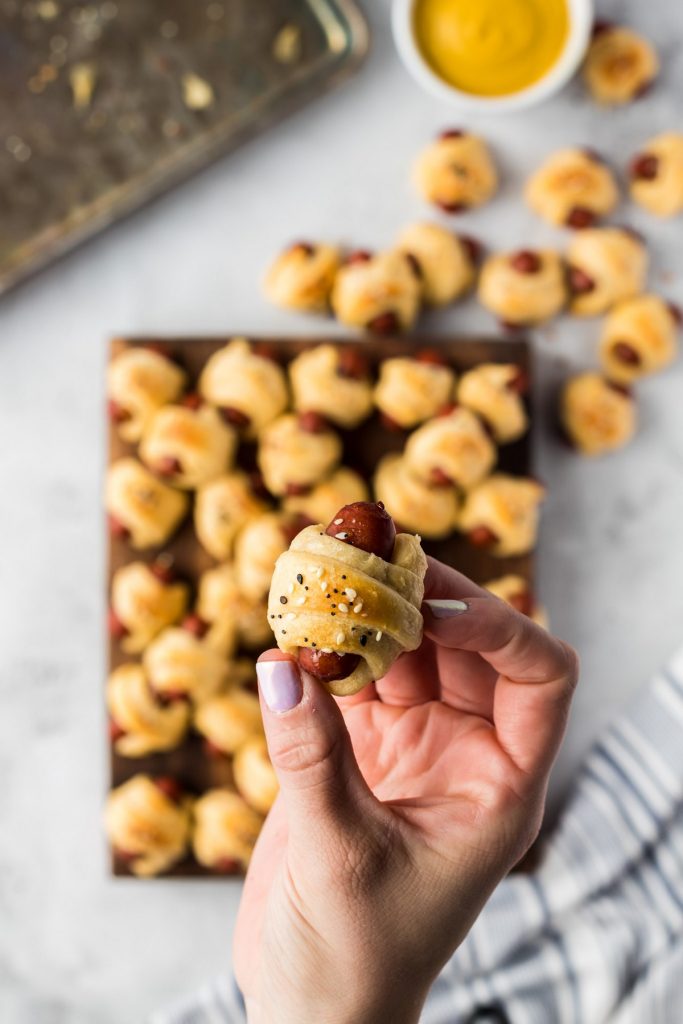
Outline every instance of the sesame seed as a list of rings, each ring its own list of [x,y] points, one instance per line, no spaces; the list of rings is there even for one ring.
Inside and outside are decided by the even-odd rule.
[[[381,630],[379,630],[376,634],[375,638],[378,643],[381,640],[382,636],[383,635]]]
[[[344,573],[341,578],[343,579],[341,580],[346,580],[347,578],[347,577]]]
[[[344,540],[348,539],[349,534],[346,532],[342,531],[334,535],[336,540],[337,539]]]
[[[322,653],[330,654],[333,653],[333,649],[328,647],[323,647],[325,648],[321,648]]]
[[[276,618],[275,617],[275,614],[271,614],[270,617],[272,619]]]
[[[323,593],[327,588],[327,581],[320,581],[320,588]]]
[[[297,573],[296,579],[297,581],[300,585],[303,584],[303,576],[300,572],[298,575]]]
[[[294,585],[292,584],[290,584],[288,588],[288,593],[292,594],[294,591]]]
[[[330,613],[333,618],[336,614],[336,612],[332,612]]]
[[[337,634],[335,642],[339,645],[343,644],[345,638],[344,633],[339,633]]]
[[[322,567],[317,567],[314,572],[315,576],[319,578],[323,575],[323,571]]]
[[[299,606],[305,605],[304,604],[306,600],[305,596],[300,596],[295,600],[295,604]]]
[[[362,647],[365,647],[367,643],[367,636],[363,635],[362,635],[359,642]]]
[[[343,602],[339,604],[339,611],[344,613],[348,613],[349,609],[348,605]]]
[[[355,614],[359,614],[361,611],[363,606],[363,602],[361,601],[355,605],[353,610]]]
[[[332,525],[341,525],[343,522],[343,518],[338,518],[334,520],[334,524]]]
[[[345,588],[344,592],[352,602],[356,598],[357,594],[356,590],[349,588]]]
[[[286,635],[286,630],[284,629],[282,629],[281,633],[283,634],[281,635]]]
[[[289,620],[294,620],[296,617],[295,613],[291,612],[289,612],[286,617]]]
[[[308,592],[309,588],[307,585],[304,588],[306,592],[307,590]]]
[[[316,643],[317,642],[312,642],[311,645],[311,647],[315,648],[317,646]]]
[[[304,637],[304,643],[308,643],[308,638],[306,637]]]
[[[280,603],[283,604],[283,605],[288,603],[288,600],[286,596],[282,595],[279,600],[280,600]]]

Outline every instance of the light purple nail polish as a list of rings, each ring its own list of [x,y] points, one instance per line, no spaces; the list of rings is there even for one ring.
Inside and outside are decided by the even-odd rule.
[[[438,619],[448,619],[462,614],[468,611],[469,607],[468,603],[461,600],[434,599],[424,601],[425,605],[429,608],[433,616]]]
[[[303,690],[300,675],[294,663],[288,660],[258,662],[256,668],[259,687],[267,708],[272,712],[283,713],[291,710],[298,705],[302,698]]]

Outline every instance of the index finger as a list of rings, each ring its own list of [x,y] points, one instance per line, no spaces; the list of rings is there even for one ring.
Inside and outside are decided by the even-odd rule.
[[[464,588],[465,578],[446,567],[435,570],[436,591],[449,596],[427,599],[425,609],[425,632],[437,643],[447,648],[476,652],[498,672],[494,693],[493,720],[499,742],[521,771],[532,773],[548,771],[555,757],[563,736],[571,700],[578,676],[578,658],[570,647],[503,602],[473,585],[469,593]],[[453,607],[449,615],[449,600],[465,600],[466,609]]]

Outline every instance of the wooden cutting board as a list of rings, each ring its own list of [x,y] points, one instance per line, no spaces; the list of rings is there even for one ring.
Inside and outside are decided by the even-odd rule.
[[[515,362],[532,378],[532,356],[530,346],[524,340],[452,339],[422,337],[409,340],[369,340],[343,342],[362,351],[375,372],[384,359],[399,355],[410,355],[423,348],[439,348],[455,371],[459,373],[485,362]],[[125,758],[111,750],[111,784],[114,788],[139,772],[176,777],[189,792],[198,794],[212,787],[231,784],[232,776],[230,759],[210,757],[205,753],[202,738],[190,733],[182,746],[172,751],[135,759]],[[444,540],[422,542],[427,553],[455,567],[480,584],[509,573],[521,574],[533,587],[533,555],[502,559],[472,545],[460,534],[454,533]],[[378,461],[385,453],[402,450],[407,433],[391,431],[383,426],[378,415],[374,415],[354,431],[339,431],[345,445],[343,463],[359,471],[370,482]],[[112,358],[127,346],[153,343],[181,362],[195,382],[208,358],[227,343],[229,337],[165,339],[149,338],[118,339],[111,344]],[[195,584],[203,571],[217,564],[202,548],[195,536],[190,515],[179,532],[161,549],[172,555],[179,574]],[[516,475],[530,475],[532,471],[531,429],[521,440],[499,449],[499,470]],[[108,595],[113,573],[128,562],[136,560],[152,562],[160,550],[133,551],[123,539],[109,537]],[[307,340],[260,338],[252,341],[278,347],[283,367],[304,350],[335,339],[320,338]],[[171,877],[216,877],[189,858],[169,872]],[[114,429],[109,432],[109,463],[125,455],[136,454],[136,447],[123,443]],[[133,659],[122,654],[116,640],[109,640],[109,669]],[[246,468],[254,467],[255,447],[243,445],[238,460]],[[130,872],[124,863],[114,860],[112,866],[114,874],[128,876]]]

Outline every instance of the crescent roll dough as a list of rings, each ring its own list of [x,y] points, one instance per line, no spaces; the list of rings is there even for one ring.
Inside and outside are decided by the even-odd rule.
[[[420,612],[427,563],[418,538],[407,534],[397,534],[391,563],[327,535],[323,525],[306,527],[295,537],[290,546],[277,560],[270,590],[268,606],[269,621],[281,650],[295,656],[300,647],[317,647],[323,650],[359,655],[361,660],[348,677],[325,684],[334,695],[346,695],[357,692],[370,682],[382,678],[402,651],[416,650],[422,640],[422,616]]]
[[[232,464],[237,444],[236,434],[224,421],[219,412],[209,405],[203,405],[197,410],[177,405],[171,405],[157,411],[150,420],[144,433],[139,451],[141,459],[151,469],[166,477],[177,486],[183,489],[193,489],[219,476]]]
[[[214,748],[227,755],[233,755],[247,740],[262,733],[263,729],[259,698],[247,690],[237,688],[228,693],[220,695],[204,702],[196,710],[194,724],[197,731],[207,738]]]
[[[188,499],[185,494],[161,482],[134,458],[122,458],[113,463],[109,468],[106,480],[105,502],[107,510],[120,527],[126,531],[132,546],[138,550],[163,545],[175,531],[188,510]]]
[[[227,789],[211,789],[201,796],[194,805],[194,831],[192,841],[194,854],[198,862],[206,867],[225,872],[233,871],[240,866],[246,870],[263,822],[261,816],[249,806],[239,794]]]
[[[230,663],[222,653],[184,628],[170,627],[162,632],[143,653],[143,664],[150,684],[157,693],[171,695],[185,695],[198,703],[223,689],[228,681],[230,673]]]
[[[251,738],[241,746],[234,757],[233,770],[235,785],[248,803],[261,814],[267,814],[275,800],[279,789],[276,775],[269,758],[265,738],[260,735]]]
[[[287,413],[271,423],[261,435],[257,459],[266,486],[271,493],[279,496],[311,487],[330,473],[339,462],[342,454],[342,444],[338,435],[323,424],[320,429],[309,430],[302,426],[301,417]]]
[[[490,530],[495,537],[495,541],[490,548],[492,554],[503,557],[526,554],[535,547],[538,530],[540,506],[545,497],[545,488],[535,480],[498,473],[493,475],[468,493],[460,518],[460,529],[467,533],[479,529]]]
[[[395,357],[382,361],[378,382],[375,389],[375,402],[383,414],[405,429],[411,428],[433,416],[451,401],[456,378],[454,372],[448,367],[408,357]]]
[[[217,559],[224,560],[232,554],[235,538],[240,529],[249,521],[268,510],[268,505],[254,494],[248,475],[242,471],[236,470],[211,481],[198,489],[196,496],[194,511],[194,524],[198,539],[207,552]]]
[[[157,698],[148,683],[144,669],[138,664],[128,664],[118,667],[109,677],[106,696],[108,709],[114,722],[124,734],[115,739],[115,751],[125,757],[141,757],[151,753],[173,749],[181,742],[189,725],[190,711],[186,702],[182,700],[164,703]]]
[[[516,383],[520,377],[520,368],[514,364],[500,364],[491,363],[479,365],[463,374],[458,385],[456,396],[457,402],[477,413],[489,426],[497,443],[501,445],[515,441],[525,434],[529,425],[526,409]]]
[[[625,301],[612,309],[604,322],[600,345],[600,357],[603,369],[608,378],[619,383],[628,384],[665,368],[675,360],[678,350],[678,311],[656,295],[648,294]]]
[[[344,372],[343,353],[338,346],[322,344],[303,352],[292,361],[289,370],[295,409],[302,412],[315,411],[341,427],[349,429],[356,426],[370,415],[373,407],[373,386],[368,376],[349,376]]]
[[[466,490],[478,483],[491,472],[497,457],[496,449],[478,417],[465,407],[456,407],[450,413],[436,417],[420,427],[411,435],[405,447],[405,462],[411,472],[425,483],[447,484],[452,483]]]
[[[162,873],[185,856],[190,836],[190,800],[184,800],[180,805],[169,798],[148,775],[136,775],[110,793],[107,799],[105,810],[105,828],[112,846],[129,860],[131,871],[139,877],[149,877]]]
[[[137,561],[124,566],[115,572],[112,581],[111,604],[113,612],[126,631],[121,640],[121,649],[127,653],[137,653],[143,650],[162,629],[179,621],[187,609],[189,594],[189,587],[181,582],[165,582],[145,563]]]
[[[283,503],[284,510],[304,516],[312,522],[329,522],[339,509],[348,504],[368,500],[368,492],[366,484],[359,474],[347,467],[340,467],[327,479],[320,483],[305,495],[288,497]]]
[[[199,390],[203,397],[214,405],[237,412],[247,420],[246,436],[253,438],[271,421],[284,411],[288,403],[287,385],[284,371],[276,362],[252,351],[249,342],[243,338],[236,338],[209,358],[199,379]]]
[[[145,347],[132,347],[124,350],[110,363],[107,373],[107,390],[112,409],[113,418],[118,425],[119,436],[126,442],[135,443],[139,441],[149,420],[157,410],[168,403],[176,401],[182,391],[186,381],[186,374],[182,369],[164,355]]]
[[[375,495],[378,500],[383,502],[388,512],[404,529],[418,531],[426,538],[435,539],[445,537],[456,528],[461,504],[455,486],[430,486],[412,472],[407,463],[405,456],[395,453],[385,456],[378,464],[374,482]]]

